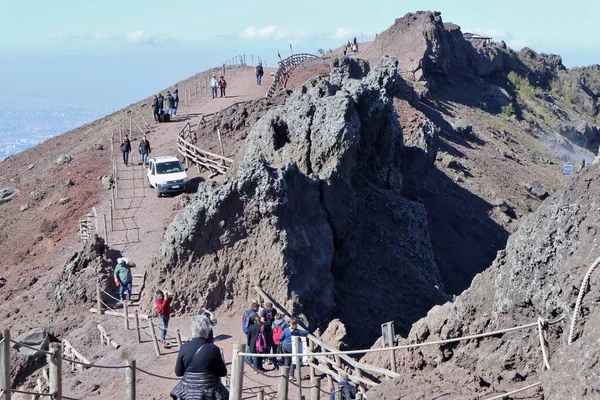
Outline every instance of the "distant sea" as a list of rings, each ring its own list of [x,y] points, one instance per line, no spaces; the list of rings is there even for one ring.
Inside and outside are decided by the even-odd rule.
[[[5,94],[0,96],[0,161],[11,155],[15,154],[34,146],[54,136],[61,134],[105,116],[122,107],[108,101],[79,99],[58,95],[34,98],[27,96]]]

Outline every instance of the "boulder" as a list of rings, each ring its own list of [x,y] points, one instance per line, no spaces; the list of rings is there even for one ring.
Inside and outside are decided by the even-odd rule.
[[[101,182],[105,190],[110,190],[112,189],[114,184],[114,180],[112,176],[102,176],[101,178]]]
[[[72,157],[70,155],[66,154],[62,154],[55,160],[55,164],[57,165],[61,165],[66,163],[70,163],[72,161]]]
[[[428,119],[424,118],[416,127],[404,132],[403,167],[402,165],[403,181],[403,193],[409,197],[418,197],[423,189],[426,179],[434,164],[438,153],[440,128]]]
[[[23,212],[29,209],[29,203],[27,202],[23,204],[19,207],[19,209],[22,213]]]
[[[65,198],[60,198],[58,202],[61,205],[63,205],[69,202],[70,202],[70,198],[68,197],[63,197]]]
[[[346,337],[347,333],[345,325],[338,319],[333,319],[329,324],[323,333],[320,337],[321,340],[330,345],[338,349],[343,349],[347,346],[344,340]]]
[[[16,196],[16,192],[14,189],[7,187],[0,189],[0,205],[6,203],[11,200]]]
[[[456,133],[457,133],[462,136],[467,136],[471,134],[472,134],[473,130],[472,124],[468,121],[464,119],[460,118],[458,119],[453,121],[452,123],[452,127]]]
[[[549,194],[542,182],[538,181],[539,180],[534,180],[527,184],[526,187],[529,192],[540,199],[541,200],[545,200],[549,195]]]

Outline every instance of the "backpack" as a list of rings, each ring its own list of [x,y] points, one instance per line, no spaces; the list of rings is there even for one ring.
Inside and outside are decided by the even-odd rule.
[[[266,338],[264,334],[264,326],[261,326],[260,331],[256,339],[256,349],[258,353],[266,353],[267,347],[267,343]]]
[[[245,334],[247,334],[249,329],[249,326],[252,324],[251,317],[253,313],[254,315],[254,311],[250,310],[246,311],[245,311],[242,317],[242,329]]]
[[[256,71],[257,74],[262,75],[263,73],[263,67],[261,66],[257,66]]]
[[[124,152],[128,151],[127,144],[128,143],[124,142],[121,145],[121,151]]]
[[[354,395],[351,387],[347,385],[344,385],[340,387],[340,390],[342,394],[342,399],[345,400],[350,400],[355,399],[355,395]]]
[[[281,325],[279,325],[275,327],[274,328],[272,331],[273,342],[275,345],[279,345],[280,340],[279,339],[283,331],[283,329]]]

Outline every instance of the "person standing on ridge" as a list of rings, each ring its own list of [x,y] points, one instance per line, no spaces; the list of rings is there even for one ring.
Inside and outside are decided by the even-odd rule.
[[[255,320],[258,315],[259,306],[258,302],[254,301],[251,303],[250,310],[245,311],[242,317],[242,328],[244,335],[248,334],[250,326],[254,323]],[[246,360],[248,363],[252,363],[252,357],[246,355]],[[246,351],[248,354],[250,349],[247,345]]]
[[[212,96],[213,99],[217,97],[217,91],[219,86],[218,81],[216,78],[216,75],[213,75],[210,81],[210,85]]]
[[[117,265],[114,271],[114,277],[115,283],[119,288],[119,296],[122,302],[127,301],[129,304],[131,300],[132,286],[132,278],[131,267],[135,267],[135,264],[129,262],[127,258],[123,257],[117,259]]]
[[[171,117],[173,114],[174,101],[174,97],[171,95],[170,91],[167,91],[167,95],[166,95],[165,99],[167,110],[167,114]]]
[[[225,76],[220,76],[220,81],[219,79],[218,83],[220,90],[220,97],[226,97],[226,91],[227,83],[224,77]]]
[[[141,158],[143,166],[146,167],[147,163],[147,158],[151,151],[150,143],[149,142],[146,135],[144,135],[142,140],[140,141],[139,146],[139,151]]]
[[[279,341],[282,347],[283,354],[292,354],[292,336],[306,336],[310,333],[308,331],[298,328],[297,322],[296,318],[291,318],[289,323],[289,327],[286,327],[281,334],[279,338]],[[285,366],[290,366],[289,372],[290,380],[295,381],[296,379],[294,373],[296,366],[292,361],[291,357],[284,357],[284,362]],[[300,348],[296,350],[300,353]],[[298,364],[298,368],[302,367]]]
[[[160,337],[163,347],[167,347],[166,336],[170,317],[171,313],[171,304],[173,297],[171,294],[166,294],[161,290],[157,290],[155,300],[156,311],[156,315],[159,319],[159,323]]]
[[[121,150],[123,154],[123,160],[125,165],[128,166],[129,153],[131,152],[131,144],[127,134],[126,136],[125,134],[125,139],[122,141],[121,146]]]
[[[158,99],[156,95],[154,95],[152,101],[152,108],[153,116],[155,121],[158,121]]]
[[[158,115],[160,116],[164,111],[164,98],[162,95],[162,93],[159,93],[158,98]]]
[[[263,74],[264,76],[264,71],[262,65],[262,63],[259,63],[256,68],[256,77],[257,85],[261,85],[262,79]]]
[[[177,110],[179,102],[178,88],[177,90],[177,87],[174,91],[174,96],[173,94],[174,99],[173,114],[174,117],[177,113]]]
[[[269,342],[268,340],[267,333],[270,333],[270,329],[266,332],[264,322],[257,314],[254,321],[254,322],[249,328],[247,335],[247,347],[250,353],[264,353],[269,346]],[[264,371],[263,364],[263,357],[253,357],[253,366],[256,371],[254,372],[255,374],[259,371]],[[256,342],[260,335],[262,342],[261,346]]]

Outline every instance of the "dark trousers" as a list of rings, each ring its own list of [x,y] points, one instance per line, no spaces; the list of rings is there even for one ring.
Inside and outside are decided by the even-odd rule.
[[[225,91],[226,89],[226,87],[220,87],[220,97],[226,97]]]
[[[128,165],[129,152],[127,151],[122,152],[123,154],[123,160],[125,165]]]
[[[294,373],[295,371],[296,365],[292,363],[292,357],[284,357],[284,365],[290,367],[289,371],[289,375],[290,377],[294,377]],[[292,348],[290,347],[283,347],[282,350],[284,354],[292,354]]]
[[[263,358],[261,357],[253,357],[253,365],[255,369],[259,370],[263,370]]]

